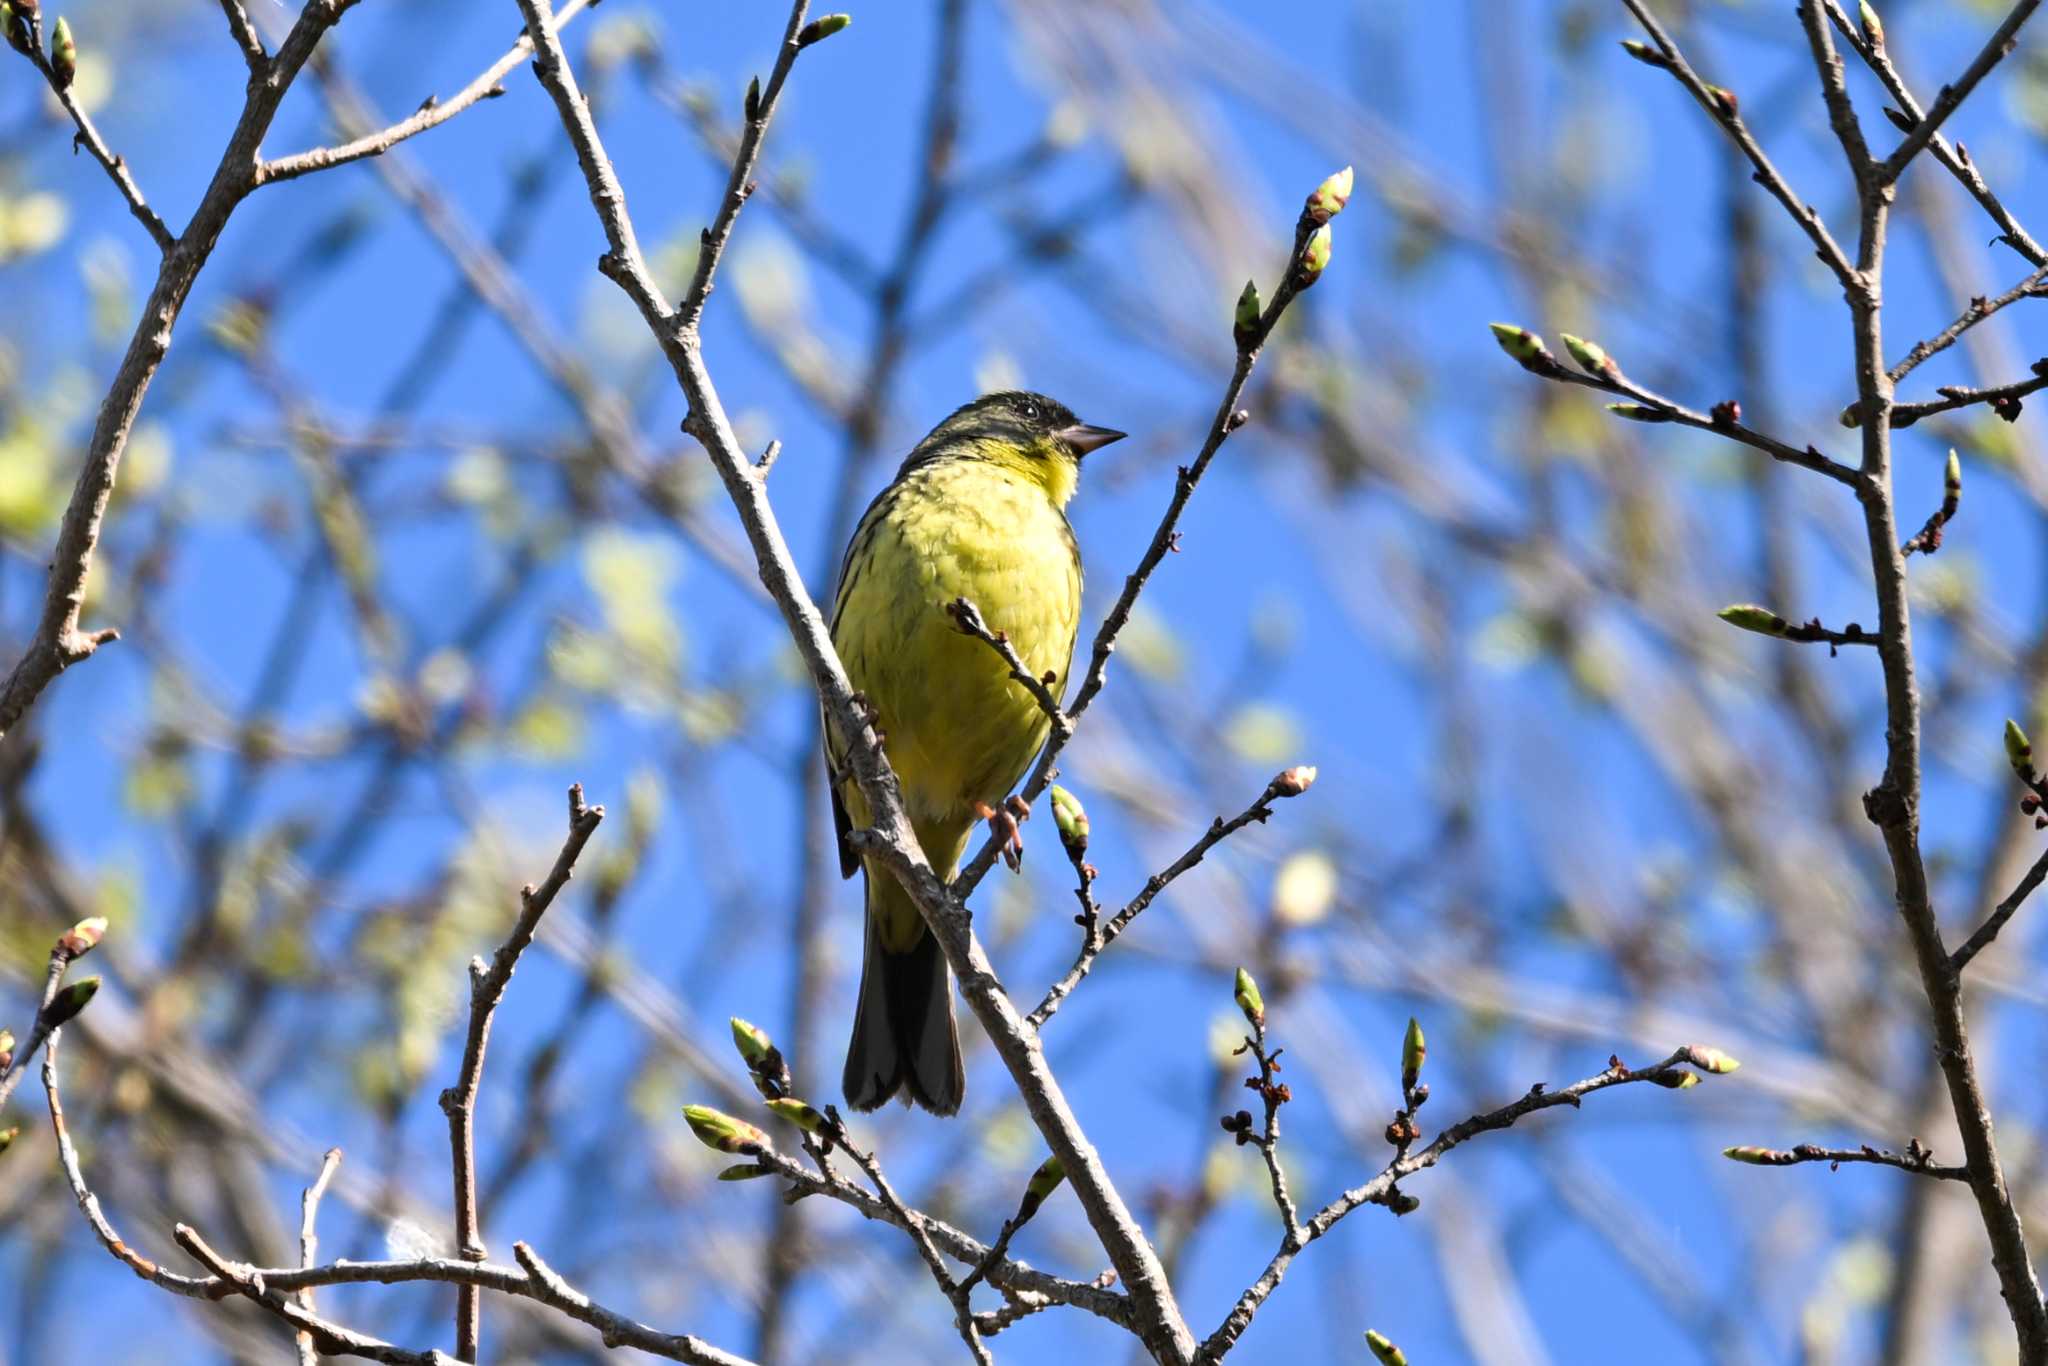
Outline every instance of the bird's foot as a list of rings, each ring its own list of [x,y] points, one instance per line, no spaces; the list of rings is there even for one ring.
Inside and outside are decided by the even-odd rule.
[[[998,842],[1003,859],[1013,873],[1021,871],[1023,847],[1016,808],[1009,803],[1002,808],[991,807],[987,803],[978,801],[972,806],[976,815],[987,823]],[[1026,805],[1022,810],[1027,816],[1029,809]]]

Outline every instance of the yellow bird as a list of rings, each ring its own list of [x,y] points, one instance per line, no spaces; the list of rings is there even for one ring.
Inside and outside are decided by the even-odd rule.
[[[993,649],[961,631],[947,608],[965,597],[1058,697],[1063,694],[1077,632],[1083,580],[1078,548],[1063,510],[1076,488],[1081,457],[1125,434],[1079,422],[1068,408],[1039,394],[1000,391],[954,411],[913,449],[895,478],[862,515],[845,555],[830,628],[851,682],[870,706],[924,854],[940,877],[951,878],[978,819],[1014,841],[1015,821],[1000,807],[1046,740],[1051,722]],[[951,1115],[962,1103],[964,1079],[947,962],[915,906],[884,865],[866,863],[866,930],[859,1003],[843,1074],[844,1097],[855,1110],[873,1110],[900,1093],[936,1114]],[[843,745],[827,726],[826,744],[843,876],[863,867],[846,836],[868,822],[868,807],[842,764]]]

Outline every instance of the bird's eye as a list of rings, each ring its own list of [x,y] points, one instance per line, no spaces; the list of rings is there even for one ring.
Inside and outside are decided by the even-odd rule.
[[[1039,420],[1041,415],[1038,405],[1028,401],[1021,405],[1021,416],[1028,421],[1035,422]]]

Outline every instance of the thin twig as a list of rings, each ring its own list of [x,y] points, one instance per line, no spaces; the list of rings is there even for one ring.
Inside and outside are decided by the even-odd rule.
[[[1534,351],[1517,359],[1523,368],[1544,379],[1596,389],[1633,400],[1633,405],[1613,405],[1617,415],[1642,423],[1673,423],[1718,434],[1771,456],[1775,460],[1817,472],[1845,486],[1854,487],[1858,478],[1856,469],[1826,456],[1810,445],[1802,449],[1739,422],[1732,404],[1703,414],[1630,380],[1615,364],[1599,372],[1567,367],[1537,341]]]
[[[1865,1144],[1856,1149],[1831,1149],[1812,1144],[1801,1144],[1787,1150],[1752,1147],[1737,1147],[1724,1150],[1724,1156],[1746,1164],[1765,1166],[1788,1166],[1825,1161],[1836,1168],[1845,1163],[1889,1166],[1914,1174],[1936,1179],[1968,1182],[1970,1178],[1966,1167],[1933,1164],[1931,1151],[1922,1147],[1914,1140],[1906,1153],[1900,1154]]]
[[[1953,145],[1937,131],[1928,145],[1938,161],[1954,175],[2000,229],[2000,239],[2035,266],[2048,265],[2048,255],[2021,226],[1991,189],[1959,143]],[[1857,29],[1838,0],[1825,0],[1830,17],[1846,40],[1867,63],[1899,107],[1906,124],[1902,131],[1911,131],[1923,119],[1923,111],[1882,46],[1871,44]]]
[[[523,952],[530,945],[541,918],[572,875],[577,858],[605,815],[604,806],[587,806],[580,783],[568,789],[569,832],[548,877],[537,887],[530,884],[521,890],[521,911],[511,931],[488,965],[480,958],[471,960],[470,1022],[457,1084],[443,1091],[438,1102],[449,1123],[458,1254],[479,1263],[489,1255],[482,1240],[475,1155],[474,1112],[493,1017]],[[481,1319],[481,1293],[477,1287],[465,1285],[458,1291],[457,1326],[457,1359],[466,1362],[477,1362]]]
[[[1086,910],[1093,902],[1087,890],[1089,878],[1084,871],[1081,895],[1084,907],[1082,946],[1066,974],[1053,985],[1027,1018],[1034,1029],[1042,1028],[1091,970],[1099,956],[1174,881],[1203,861],[1211,849],[1250,824],[1262,824],[1273,815],[1273,803],[1298,792],[1287,784],[1293,769],[1275,777],[1246,809],[1230,819],[1215,818],[1203,834],[1169,866],[1149,877],[1137,895],[1098,928],[1088,923]]]
[[[292,1325],[298,1333],[310,1336],[321,1353],[354,1356],[395,1366],[448,1366],[454,1359],[434,1348],[423,1352],[409,1350],[325,1320],[266,1284],[264,1277],[255,1269],[230,1262],[212,1249],[194,1229],[181,1223],[173,1230],[176,1241],[220,1282]]]
[[[1342,1194],[1286,1236],[1261,1276],[1244,1291],[1221,1324],[1203,1343],[1197,1358],[1202,1362],[1220,1361],[1247,1329],[1263,1303],[1279,1285],[1298,1252],[1327,1233],[1348,1214],[1369,1203],[1385,1203],[1400,1180],[1433,1166],[1452,1150],[1485,1133],[1504,1130],[1531,1114],[1560,1106],[1578,1107],[1586,1095],[1615,1086],[1641,1082],[1669,1085],[1674,1070],[1694,1060],[1694,1049],[1684,1047],[1650,1068],[1629,1069],[1613,1058],[1605,1071],[1554,1091],[1538,1083],[1516,1101],[1468,1118],[1444,1130],[1425,1147],[1401,1153],[1369,1181]]]
[[[1951,970],[1959,977],[1978,954],[1993,943],[2007,923],[2048,876],[2048,851],[2044,851],[2027,871],[2013,890],[1950,957]]]
[[[32,41],[22,55],[34,65],[74,125],[73,149],[84,148],[101,166],[122,197],[133,217],[142,225],[162,255],[169,253],[177,241],[161,217],[151,208],[123,158],[110,150],[91,118],[75,97],[71,81],[60,77],[46,54],[40,17],[24,17],[17,8],[14,23],[27,23]]]
[[[1011,678],[1025,688],[1048,718],[1055,736],[1070,733],[1072,724],[1050,688],[1059,676],[1049,672],[1042,678],[1033,673],[1004,633],[990,629],[974,602],[961,596],[947,605],[946,610],[961,632],[982,641],[997,653],[1009,669]]]
[[[2048,279],[2048,263],[2039,266],[2007,291],[1993,298],[1975,297],[1964,312],[1938,334],[1919,342],[1887,372],[1895,384],[1928,359],[1953,345],[1969,329],[1995,315],[2021,298],[2040,297],[2042,282]]]
[[[1894,405],[1889,409],[1890,426],[1896,430],[1908,427],[1928,416],[1969,406],[1988,405],[2007,421],[2015,420],[2020,412],[2021,400],[2048,386],[2048,362],[2037,363],[2037,373],[2028,379],[1990,387],[1941,386],[1935,391],[1942,396],[1939,400]]]
[[[1831,235],[1815,209],[1794,192],[1742,120],[1731,94],[1702,80],[1658,21],[1651,15],[1642,0],[1622,0],[1665,59],[1666,68],[1731,137],[1754,167],[1754,177],[1805,231],[1820,258],[1847,289],[1857,279],[1857,270]]]
[[[46,978],[34,1021],[29,1029],[26,1043],[14,1049],[4,1074],[0,1074],[0,1108],[4,1108],[40,1047],[53,1036],[45,1022],[47,1010],[60,986],[70,961],[60,942],[52,951],[47,964]]]
[[[1877,170],[1880,185],[1891,184],[1990,71],[2016,47],[2018,31],[2038,7],[2041,0],[2019,0],[1987,41],[1970,65],[1956,81],[1942,87],[1935,100],[1913,129]]]
[[[924,1217],[904,1204],[886,1179],[872,1150],[864,1152],[847,1141],[841,1125],[835,1138],[838,1145],[867,1176],[884,1205],[908,1233],[942,1293],[954,1308],[956,1327],[971,1356],[982,1366],[992,1366],[993,1359],[981,1338],[965,1289],[951,1274],[930,1235]],[[836,1112],[828,1111],[837,1125]]]
[[[52,1031],[43,1062],[43,1076],[60,1164],[75,1200],[96,1237],[111,1255],[155,1286],[187,1298],[217,1301],[259,1282],[269,1291],[288,1294],[321,1286],[435,1282],[486,1289],[547,1304],[598,1330],[608,1345],[626,1346],[693,1366],[752,1366],[744,1360],[692,1336],[662,1333],[595,1302],[554,1275],[522,1244],[514,1245],[522,1265],[511,1267],[459,1258],[425,1258],[393,1262],[336,1262],[323,1266],[248,1270],[244,1277],[191,1277],[168,1271],[135,1250],[112,1226],[87,1182],[64,1116],[59,1087],[57,1047],[62,1031]],[[1022,1290],[1084,1304],[1116,1322],[1118,1296],[1045,1275],[1020,1264],[1005,1264],[999,1274]],[[979,1256],[981,1246],[943,1225],[933,1227],[963,1257]],[[867,1193],[848,1187],[829,1193],[859,1206]],[[334,1326],[311,1319],[300,1324],[318,1334]],[[799,1166],[796,1173],[806,1180],[814,1180]]]
[[[317,1264],[318,1240],[316,1222],[319,1205],[340,1163],[343,1151],[337,1147],[327,1150],[316,1178],[303,1194],[300,1233],[300,1266],[308,1269]],[[312,1331],[301,1328],[296,1336],[297,1348],[302,1366],[318,1366],[318,1346]],[[313,1288],[305,1286],[296,1292],[299,1305],[310,1314],[315,1308]]]
[[[220,0],[222,10],[227,21],[230,33],[244,57],[252,76],[258,76],[264,72],[270,59],[261,37],[240,0]]]
[[[443,124],[479,102],[503,94],[502,78],[533,54],[531,38],[522,36],[510,49],[453,96],[445,101],[429,96],[413,114],[383,128],[335,145],[319,147],[262,162],[256,167],[255,180],[260,185],[276,183],[380,154],[401,142]],[[566,26],[593,0],[566,0],[557,13],[557,25]]]

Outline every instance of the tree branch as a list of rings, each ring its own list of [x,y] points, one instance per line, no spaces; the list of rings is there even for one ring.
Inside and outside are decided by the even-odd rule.
[[[1250,824],[1262,824],[1271,817],[1273,802],[1302,794],[1314,780],[1315,769],[1295,766],[1277,775],[1250,806],[1227,821],[1217,816],[1205,832],[1171,865],[1148,878],[1140,892],[1098,929],[1085,912],[1093,903],[1087,889],[1089,874],[1083,870],[1083,944],[1072,967],[1048,992],[1027,1018],[1034,1029],[1040,1029],[1091,970],[1099,956],[1170,884],[1200,863],[1211,849]]]
[[[285,94],[322,37],[357,0],[309,0],[262,79],[252,79],[244,108],[212,179],[186,229],[164,255],[156,281],[108,393],[102,401],[82,468],[60,527],[41,616],[35,636],[0,688],[0,739],[8,733],[56,676],[119,635],[113,629],[85,632],[79,626],[88,574],[121,457],[147,390],[169,348],[172,331],[192,287],[234,209],[254,187],[261,143]]]
[[[2019,0],[1987,41],[1971,64],[1955,82],[1942,87],[1933,104],[1901,143],[1878,169],[1879,185],[1888,185],[1895,181],[1910,162],[1928,143],[1987,74],[2015,49],[2019,29],[2039,6],[2040,0]]]
[[[530,945],[543,915],[572,875],[577,858],[606,813],[603,806],[586,806],[580,783],[568,789],[569,832],[550,874],[537,888],[530,884],[521,890],[521,911],[511,931],[487,967],[480,957],[471,962],[470,1022],[457,1084],[441,1092],[439,1103],[449,1123],[458,1254],[472,1261],[483,1262],[488,1255],[481,1235],[474,1134],[474,1112],[493,1017],[523,952]],[[458,1292],[456,1356],[463,1362],[477,1362],[481,1320],[480,1289],[465,1284]]]
[[[1468,1118],[1446,1129],[1425,1147],[1401,1153],[1369,1181],[1342,1194],[1285,1237],[1261,1276],[1244,1291],[1221,1324],[1202,1344],[1197,1360],[1207,1363],[1220,1360],[1246,1331],[1261,1306],[1279,1285],[1299,1251],[1326,1234],[1348,1214],[1366,1204],[1387,1202],[1400,1180],[1433,1166],[1452,1150],[1485,1133],[1507,1129],[1526,1116],[1560,1106],[1578,1107],[1585,1096],[1611,1087],[1641,1082],[1673,1086],[1683,1064],[1702,1067],[1703,1050],[1688,1046],[1649,1068],[1629,1069],[1612,1057],[1605,1071],[1554,1091],[1539,1083],[1515,1101]]]
[[[1076,1121],[1035,1037],[1006,996],[962,909],[926,863],[903,808],[898,785],[872,728],[860,713],[824,622],[802,583],[753,464],[739,447],[701,356],[695,323],[758,150],[760,136],[796,51],[806,0],[793,5],[787,38],[741,142],[725,206],[705,241],[691,289],[679,311],[671,315],[641,255],[621,188],[560,44],[546,0],[518,0],[537,50],[535,73],[552,96],[581,168],[610,248],[599,266],[635,302],[667,357],[691,406],[685,427],[703,443],[745,527],[762,575],[818,688],[827,717],[846,740],[851,767],[870,808],[872,837],[936,935],[972,1009],[991,1038],[1043,1137],[1063,1163],[1094,1229],[1132,1297],[1138,1333],[1155,1356],[1177,1364],[1187,1362],[1194,1346],[1153,1250]]]
[[[401,142],[443,124],[483,100],[495,98],[503,93],[502,78],[533,53],[531,39],[523,35],[508,51],[445,102],[429,95],[416,112],[383,128],[331,146],[324,146],[261,162],[256,169],[256,184],[263,185],[294,179],[313,172],[378,155]],[[565,26],[592,4],[592,0],[566,0],[557,14],[557,26]]]
[[[2013,890],[1950,957],[1951,971],[1959,977],[1977,955],[1994,942],[2007,923],[2048,876],[2048,851],[2044,851],[2027,871]]]

